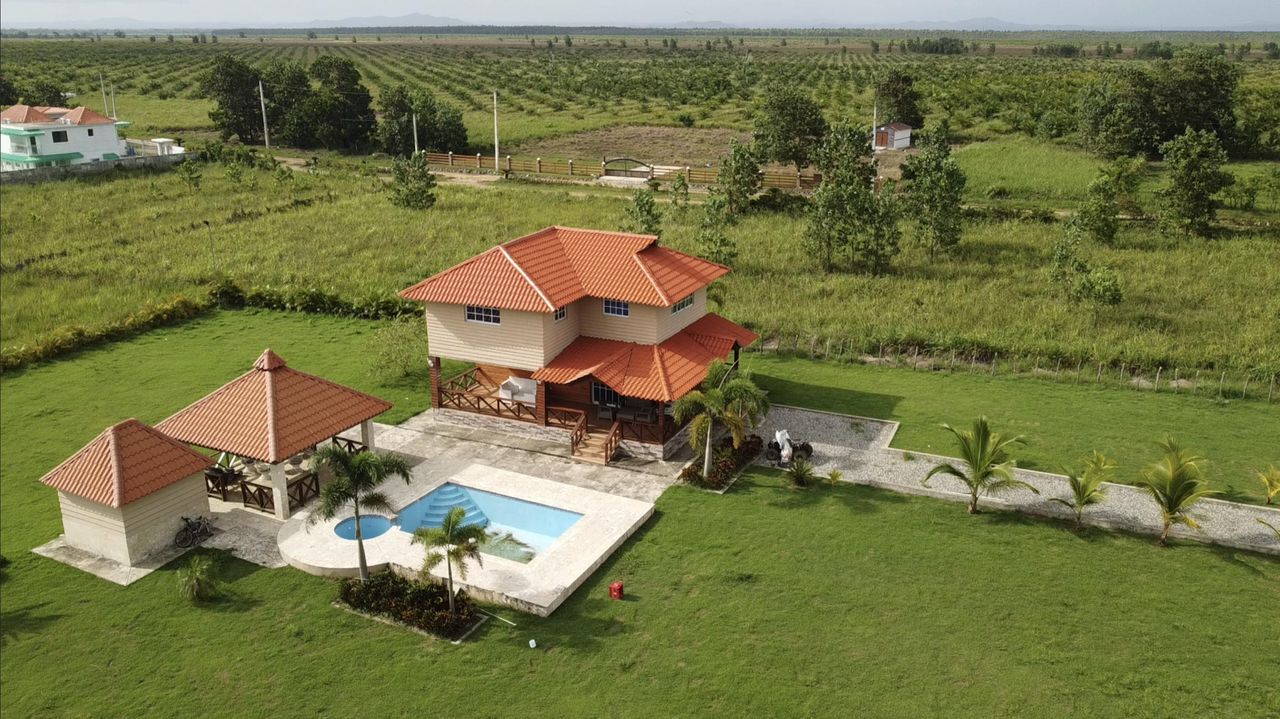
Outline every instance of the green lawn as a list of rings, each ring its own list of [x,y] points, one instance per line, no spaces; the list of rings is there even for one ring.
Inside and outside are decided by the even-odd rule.
[[[381,383],[370,374],[371,323],[289,314],[223,313],[0,378],[0,550],[13,561],[3,581],[0,713],[6,716],[244,716],[408,715],[461,706],[467,716],[507,716],[517,700],[522,715],[830,715],[831,707],[848,706],[879,716],[1201,715],[1254,717],[1280,711],[1273,679],[1280,646],[1271,608],[1280,600],[1280,564],[1274,559],[1190,544],[1160,551],[1148,540],[1092,531],[1079,536],[1056,523],[997,514],[968,518],[959,505],[858,487],[793,491],[770,472],[750,473],[724,497],[677,486],[659,499],[657,515],[548,621],[503,611],[518,627],[491,622],[463,647],[453,647],[333,610],[333,585],[291,569],[264,570],[228,558],[231,599],[201,610],[178,601],[173,566],[124,589],[27,552],[59,533],[56,499],[35,480],[108,424],[128,415],[155,422],[239,373],[268,344],[296,366],[396,401],[384,419],[397,422],[423,407],[425,378]],[[751,365],[779,401],[900,418],[910,447],[924,448],[939,437],[930,425],[939,419],[964,419],[1003,392],[1021,394],[997,420],[1051,439],[1058,420],[1043,408],[1087,397],[1096,423],[1140,422],[1151,400],[1128,392],[826,365],[752,356]],[[1209,443],[1235,433],[1257,407],[1165,404],[1163,414],[1216,425],[1199,447],[1211,453],[1266,444],[1246,437],[1238,445]],[[628,602],[608,602],[605,587],[615,578],[627,582]],[[1048,458],[1054,444],[1038,441],[1027,450]]]

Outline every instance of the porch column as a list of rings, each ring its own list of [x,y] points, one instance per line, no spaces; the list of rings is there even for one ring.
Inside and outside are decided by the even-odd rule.
[[[546,386],[544,382],[539,381],[536,385],[535,412],[535,419],[537,424],[541,426],[547,426],[547,420],[546,391]]]
[[[441,396],[440,392],[441,382],[441,364],[439,356],[429,356],[430,396],[430,405],[433,409],[441,407]]]
[[[284,464],[273,464],[270,468],[270,473],[275,512],[275,518],[283,520],[290,517],[289,499]]]
[[[662,402],[657,402],[657,413],[659,440],[659,444],[665,444],[665,437],[666,415],[665,411],[666,407],[666,403]]]
[[[375,439],[375,433],[372,420],[365,420],[360,424],[361,440],[366,447],[368,451],[372,452],[376,450]]]

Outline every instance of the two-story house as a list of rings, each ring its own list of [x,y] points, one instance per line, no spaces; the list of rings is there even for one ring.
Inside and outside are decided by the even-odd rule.
[[[44,166],[70,165],[118,159],[128,153],[125,144],[118,136],[117,128],[129,125],[86,108],[34,107],[20,104],[11,106],[0,113],[0,168],[5,171],[27,169]]]
[[[669,457],[686,439],[669,413],[673,402],[700,385],[713,361],[737,357],[739,350],[758,338],[753,332],[707,311],[707,286],[730,271],[727,267],[661,246],[655,236],[551,226],[493,248],[402,291],[401,296],[425,303],[431,370],[431,405],[438,409],[466,411],[561,430],[576,455],[608,462],[619,445],[634,455]],[[474,364],[473,368],[455,377],[441,378],[441,357]]]

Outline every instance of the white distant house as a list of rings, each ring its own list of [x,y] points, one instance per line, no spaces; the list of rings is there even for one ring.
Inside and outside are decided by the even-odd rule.
[[[119,138],[117,129],[129,125],[82,106],[71,109],[56,107],[35,107],[18,104],[5,109],[0,115],[0,169],[5,171],[29,169],[38,167],[82,164],[117,159],[130,154],[125,142]]]
[[[910,147],[912,128],[904,123],[894,122],[877,127],[874,132],[873,139],[873,150],[904,149]]]

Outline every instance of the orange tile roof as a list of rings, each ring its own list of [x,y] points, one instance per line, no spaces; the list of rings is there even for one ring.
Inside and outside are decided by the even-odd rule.
[[[213,464],[211,459],[135,419],[129,419],[107,429],[79,451],[41,479],[44,484],[107,506],[118,508],[204,470]]]
[[[417,301],[452,304],[474,304],[524,311],[548,313],[583,297],[609,298],[656,306],[669,306],[729,272],[728,267],[657,245],[655,236],[553,226],[500,245],[403,290],[400,296]]]
[[[38,108],[22,104],[17,104],[11,106],[0,112],[0,121],[19,124],[51,123],[52,119]]]
[[[277,463],[391,408],[392,404],[378,398],[288,367],[283,359],[267,348],[254,364],[253,369],[160,423],[158,428],[173,437],[192,444],[270,463]]]
[[[559,384],[569,383],[591,375],[624,396],[667,402],[673,401],[699,386],[712,362],[727,357],[736,343],[744,347],[759,338],[756,334],[715,314],[708,314],[658,345],[646,345],[589,337],[579,337],[543,368],[532,373],[535,380]]]
[[[62,115],[59,120],[68,124],[81,125],[93,125],[114,124],[116,120],[83,106],[79,106]]]

